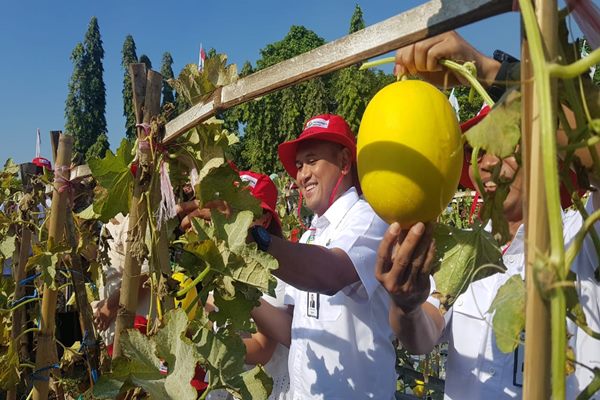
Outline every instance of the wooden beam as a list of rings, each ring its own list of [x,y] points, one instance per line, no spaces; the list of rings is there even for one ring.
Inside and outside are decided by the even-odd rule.
[[[166,125],[166,133],[164,141],[168,143],[193,127],[211,117],[219,110],[223,110],[292,85],[357,63],[369,58],[374,57],[437,34],[464,26],[473,22],[510,11],[512,7],[512,0],[432,0],[427,3],[305,53],[254,73],[216,91],[211,98],[206,101],[195,105]]]

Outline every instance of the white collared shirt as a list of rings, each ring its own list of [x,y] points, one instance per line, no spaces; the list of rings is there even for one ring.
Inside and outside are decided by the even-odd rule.
[[[445,316],[446,326],[443,339],[449,340],[446,370],[445,399],[464,400],[488,400],[520,398],[522,389],[523,345],[519,346],[515,352],[503,353],[498,349],[492,327],[493,314],[487,313],[499,289],[512,275],[518,274],[525,277],[524,226],[520,226],[515,236],[503,255],[503,261],[508,270],[504,273],[496,274],[472,283],[464,294],[458,297],[452,308]],[[594,281],[593,272],[597,263],[589,260],[591,256],[595,257],[595,251],[588,237],[572,269],[578,273],[579,292],[584,291],[584,296],[580,296],[590,327],[599,332],[599,305],[600,295],[598,283]],[[593,339],[570,324],[568,332],[575,333],[570,343],[576,350],[576,359],[592,367],[600,367],[600,342]],[[577,368],[575,373],[567,378],[567,399],[573,399],[590,382],[592,373],[583,368]],[[569,211],[563,214],[563,231],[565,243],[569,244],[583,223],[579,212]],[[590,211],[592,203],[590,199],[586,208]],[[587,275],[579,273],[586,270]],[[593,399],[600,399],[597,394]]]
[[[291,399],[377,399],[388,400],[394,397],[397,377],[395,370],[395,350],[392,343],[393,335],[388,322],[390,296],[375,278],[374,269],[377,249],[387,227],[386,223],[377,216],[365,200],[359,197],[355,189],[351,188],[338,199],[323,215],[314,218],[311,227],[315,229],[313,243],[329,248],[339,248],[346,252],[356,268],[360,281],[346,287],[333,296],[312,294],[313,305],[309,305],[309,293],[287,286],[286,291],[286,303],[294,306],[292,326],[292,339],[288,362],[291,384]],[[299,241],[305,243],[312,232],[308,230]]]

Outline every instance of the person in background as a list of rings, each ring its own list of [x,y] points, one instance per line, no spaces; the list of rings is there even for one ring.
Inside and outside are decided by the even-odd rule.
[[[513,155],[502,160],[490,154],[482,154],[478,162],[478,169],[486,192],[493,193],[497,187],[495,180],[512,181],[509,194],[503,204],[504,215],[507,219],[512,240],[503,249],[503,261],[508,270],[471,283],[443,318],[440,312],[424,314],[420,311],[429,293],[429,277],[433,261],[432,253],[434,246],[430,229],[419,222],[407,231],[401,231],[398,224],[391,224],[378,249],[377,278],[390,294],[392,298],[389,317],[391,326],[402,344],[412,352],[427,353],[440,339],[449,341],[446,371],[445,398],[450,399],[521,398],[524,346],[519,346],[514,353],[505,354],[498,349],[491,321],[493,315],[488,310],[500,287],[513,275],[525,276],[524,216],[523,211],[524,191],[523,172]],[[501,89],[507,81],[518,83],[518,62],[508,57],[498,60],[482,55],[455,32],[448,32],[399,49],[396,55],[396,72],[400,74],[413,74],[439,85],[447,74],[451,82],[460,83],[454,75],[442,69],[437,62],[441,59],[470,60],[475,61],[480,79],[489,89]],[[590,328],[596,332],[600,331],[600,288],[593,275],[599,260],[589,237],[571,268],[577,275],[576,287]],[[592,368],[600,368],[600,343],[582,330],[570,324],[571,344],[577,361]],[[593,373],[577,364],[575,372],[567,380],[567,399],[574,399],[591,381]],[[564,211],[563,218],[565,244],[569,244],[582,225],[581,215],[574,211]],[[594,191],[586,206],[589,214],[600,206],[600,197]],[[592,163],[589,151],[583,148],[577,154],[583,165],[590,168]],[[492,171],[497,167],[501,168],[499,177],[495,179]]]
[[[289,390],[289,377],[287,364],[288,358],[288,348],[271,339],[261,332],[257,332],[243,338],[246,349],[246,364],[264,364],[265,371],[273,378],[273,389],[268,400],[286,400]],[[276,211],[276,207],[278,196],[277,188],[269,176],[251,171],[239,171],[239,175],[242,182],[246,183],[253,196],[261,202],[262,215],[254,221],[253,225],[262,227],[270,234],[279,238],[283,238],[280,219]],[[200,208],[197,201],[193,200],[178,205],[178,213],[181,220],[180,228],[184,231],[191,228],[191,218],[196,217],[210,220],[211,209],[207,207]],[[278,278],[274,297],[264,294],[262,298],[265,302],[278,309],[284,308],[284,296],[286,284]],[[208,400],[230,399],[231,395],[224,390],[210,391],[207,396]],[[218,210],[228,215],[230,211],[227,204],[211,204]],[[209,296],[207,307],[212,311],[214,307]]]

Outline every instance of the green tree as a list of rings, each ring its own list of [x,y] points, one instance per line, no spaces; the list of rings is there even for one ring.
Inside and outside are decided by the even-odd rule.
[[[139,62],[145,64],[148,70],[152,69],[152,64],[150,59],[146,54],[142,54],[140,57]]]
[[[97,140],[100,135],[107,132],[105,115],[106,101],[105,87],[103,79],[103,66],[102,62],[104,54],[97,18],[92,16],[82,44],[78,44],[74,50],[71,59],[74,65],[74,69],[69,86],[69,93],[67,97],[65,114],[66,124],[66,130],[74,135],[74,150],[81,161],[86,152]]]
[[[87,151],[85,157],[87,161],[92,158],[96,158],[101,159],[105,157],[105,153],[110,147],[107,135],[103,133],[98,136],[96,141]]]
[[[475,92],[472,99],[469,100],[470,86],[459,86],[454,89],[455,97],[457,98],[459,106],[459,121],[463,122],[477,115],[483,105],[483,100],[480,95]],[[448,97],[451,91],[447,91]]]
[[[283,141],[297,136],[302,129],[304,122],[318,110],[319,113],[331,111],[331,103],[328,99],[327,78],[317,78],[310,82],[306,82],[263,97],[240,107],[237,116],[237,122],[244,125],[240,155],[242,160],[235,160],[239,164],[257,171],[268,173],[282,169],[277,156],[277,146]],[[314,32],[302,26],[292,26],[286,36],[280,41],[268,45],[260,51],[261,57],[257,62],[257,70],[263,69],[280,62],[313,49],[325,43],[323,39]],[[308,92],[313,94],[310,98]]]
[[[65,106],[65,129],[67,133],[71,134],[76,138],[85,128],[83,96],[82,86],[85,67],[85,50],[82,43],[78,43],[73,50],[70,58],[73,64],[73,70],[68,87],[68,93]]]
[[[358,4],[357,5],[356,3],[354,12],[351,18],[350,25],[349,34],[355,33],[356,32],[365,28],[365,22],[364,24],[363,14],[362,10]]]
[[[135,140],[136,136],[136,122],[131,81],[129,70],[129,64],[138,62],[136,51],[136,46],[133,38],[131,35],[127,35],[123,44],[122,53],[122,59],[121,64],[124,71],[122,95],[123,95],[123,114],[126,120],[125,122],[126,136],[131,141]]]
[[[343,69],[336,73],[334,81],[334,97],[336,104],[336,113],[342,116],[348,123],[352,131],[357,135],[361,119],[367,104],[372,96],[373,89],[372,85],[378,81],[374,78],[377,76],[373,71],[359,71],[358,66],[354,65]],[[350,22],[349,33],[351,34],[365,27],[362,10],[357,4]]]
[[[163,78],[162,93],[162,107],[164,108],[165,104],[169,103],[174,104],[175,101],[173,88],[168,84],[167,79],[173,79],[174,75],[172,67],[173,63],[173,58],[169,52],[166,52],[163,54],[161,68],[160,72]]]

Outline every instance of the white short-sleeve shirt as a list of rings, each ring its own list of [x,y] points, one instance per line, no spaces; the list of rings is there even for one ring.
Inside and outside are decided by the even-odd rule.
[[[377,249],[387,227],[386,223],[377,216],[365,200],[359,197],[355,189],[351,188],[345,193],[321,216],[315,217],[311,225],[315,230],[307,231],[301,239],[302,244],[307,241],[312,232],[315,240],[310,243],[330,248],[339,248],[347,253],[355,267],[360,279],[332,296],[307,292],[288,286],[286,290],[286,304],[294,305],[292,325],[292,338],[288,362],[292,399],[362,399],[369,398],[387,400],[394,398],[397,376],[395,372],[395,351],[392,341],[394,337],[388,322],[390,296],[375,278],[374,269]]]
[[[503,353],[498,349],[492,327],[493,314],[487,313],[499,289],[512,275],[518,274],[525,277],[524,229],[522,225],[503,255],[503,261],[508,270],[504,273],[496,274],[472,283],[465,292],[459,297],[445,317],[446,325],[443,339],[449,340],[446,370],[445,399],[464,400],[521,398],[523,379],[524,346],[519,346],[513,353]],[[599,318],[599,286],[592,276],[596,263],[590,262],[589,258],[596,255],[592,245],[587,239],[584,247],[574,264],[573,270],[578,273],[577,283],[589,326],[597,331],[600,327]],[[574,334],[569,344],[575,349],[577,360],[593,367],[600,367],[600,341],[596,341],[588,336],[582,331],[570,325],[569,332]],[[592,373],[583,368],[577,368],[575,373],[567,378],[567,399],[573,399],[591,380]],[[569,211],[563,214],[563,230],[565,243],[569,244],[583,223],[579,212]],[[591,208],[591,198],[587,206]],[[598,394],[593,399],[600,399]]]

